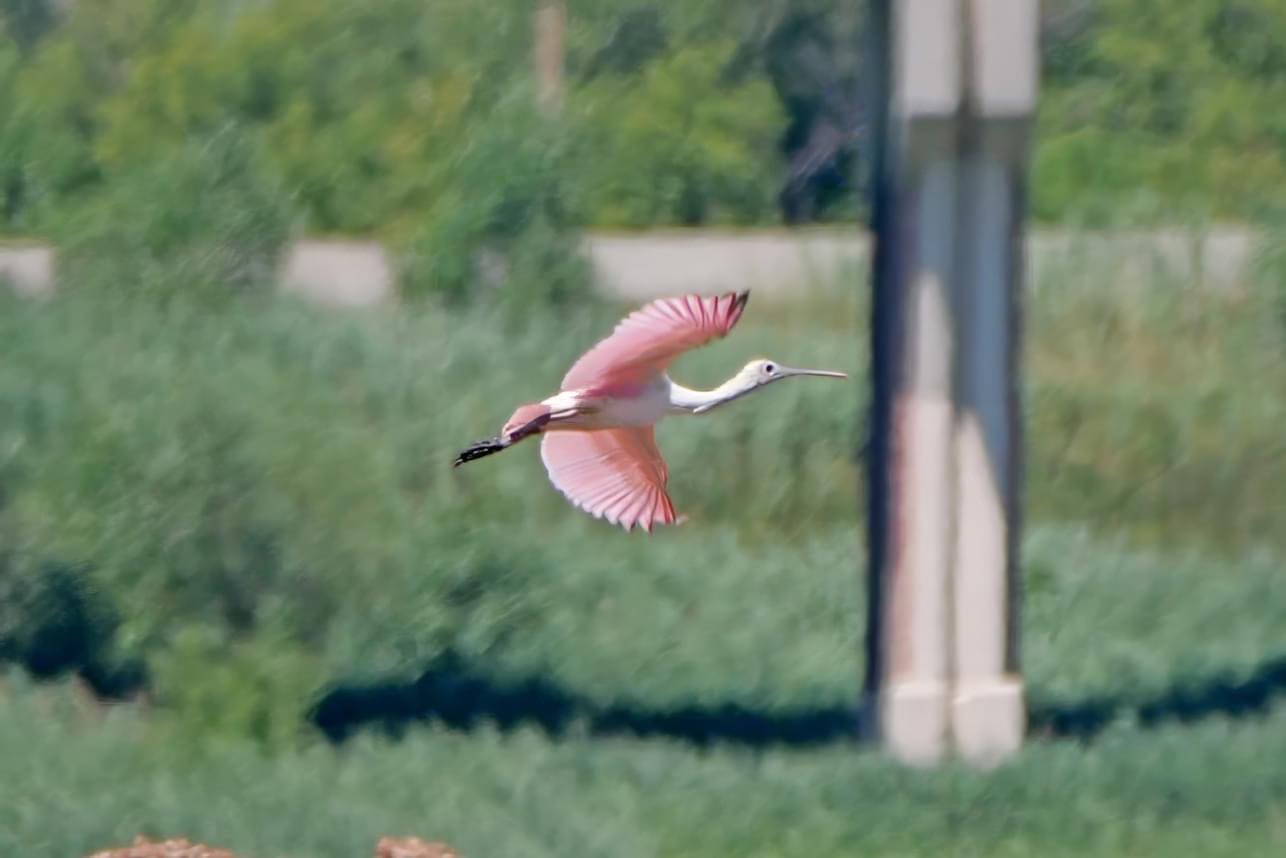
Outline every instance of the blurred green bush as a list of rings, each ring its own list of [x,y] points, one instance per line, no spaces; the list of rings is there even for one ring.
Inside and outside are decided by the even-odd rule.
[[[380,234],[431,242],[441,255],[468,255],[453,242],[508,235],[517,268],[547,269],[538,246],[554,239],[549,255],[565,249],[558,236],[579,219],[547,209],[527,223],[535,188],[591,182],[597,190],[584,215],[637,223],[771,218],[774,176],[779,170],[780,109],[762,73],[748,73],[727,92],[724,83],[736,43],[670,44],[638,73],[587,74],[584,98],[575,85],[570,115],[542,130],[515,105],[515,90],[529,94],[530,5],[514,0],[479,5],[461,0],[427,4],[413,0],[361,5],[339,0],[279,0],[262,4],[160,3],[153,0],[85,0],[24,53],[8,42],[0,50],[0,92],[12,92],[12,103],[0,108],[0,140],[11,150],[3,228],[46,231],[80,206],[84,193],[107,188],[166,157],[189,140],[234,123],[261,142],[272,181],[291,190],[314,233]],[[573,28],[572,64],[604,37],[618,11],[608,6],[572,10],[588,26]],[[442,281],[433,291],[460,292],[459,258],[432,263]],[[411,280],[421,288],[425,268],[416,262]],[[517,229],[532,231],[529,239],[512,239]]]
[[[499,189],[514,186],[498,116],[514,114],[503,102],[530,77],[531,7],[520,0],[356,3],[339,0],[283,0],[235,4],[182,0],[82,0],[62,12],[34,0],[0,11],[0,232],[47,232],[92,193],[231,123],[260,141],[271,177],[297,199],[310,232],[412,236],[472,234],[479,216],[451,212],[485,190],[466,183],[457,170],[477,158],[471,147],[490,151]],[[793,0],[763,8],[722,0],[666,5],[628,0],[570,0],[567,54],[569,97],[559,134],[542,134],[558,182],[583,188],[581,216],[593,226],[771,223],[781,218],[778,196],[820,138],[836,133],[846,141],[831,156],[839,195],[813,214],[851,218],[859,183],[850,175],[867,144],[857,129],[860,13],[842,0]],[[1286,97],[1286,10],[1271,0],[1169,2],[1121,0],[1069,0],[1049,4],[1043,38],[1043,87],[1033,168],[1033,212],[1040,220],[1118,224],[1146,197],[1164,217],[1257,219],[1286,189],[1286,140],[1276,108]],[[514,165],[530,165],[530,141],[513,154]]]
[[[1286,136],[1278,108],[1286,94],[1286,7],[1274,0],[1197,0],[1176,4],[1161,0],[1062,0],[1046,9],[1051,21],[1044,39],[1044,68],[1036,150],[1031,181],[1033,213],[1043,221],[1094,212],[1098,225],[1120,223],[1119,206],[1145,194],[1154,198],[1167,219],[1194,210],[1210,218],[1257,219],[1286,189]]]
[[[759,75],[734,79],[729,73],[737,45],[724,41],[681,48],[632,75],[600,75],[575,94],[585,135],[581,145],[586,157],[580,178],[590,198],[593,223],[600,226],[638,227],[656,224],[749,224],[775,221],[780,168],[776,152],[786,117],[770,83]]]
[[[578,146],[567,125],[540,114],[528,87],[519,87],[503,96],[488,114],[461,129],[461,141],[444,168],[445,178],[424,221],[402,241],[402,286],[404,294],[437,297],[457,307],[481,292],[519,313],[591,298],[589,267],[581,248],[581,228],[585,223],[582,182],[575,169]]]
[[[319,661],[298,639],[278,639],[271,631],[248,637],[228,638],[226,628],[193,622],[177,631],[164,648],[159,648],[150,658],[150,689],[152,698],[161,706],[162,725],[178,733],[181,747],[201,748],[215,741],[252,741],[268,751],[279,752],[299,747],[305,736],[302,726],[309,710],[326,678]]]
[[[158,155],[155,161],[124,168],[58,222],[54,233],[60,247],[59,277],[65,287],[119,290],[138,296],[168,296],[178,291],[207,296],[232,294],[274,285],[279,252],[291,236],[296,220],[293,199],[264,166],[257,148],[241,129],[229,126]]]

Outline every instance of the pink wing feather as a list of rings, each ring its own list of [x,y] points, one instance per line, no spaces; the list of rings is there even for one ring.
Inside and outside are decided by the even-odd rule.
[[[655,300],[623,319],[611,334],[589,350],[571,368],[561,383],[564,391],[642,382],[665,369],[679,354],[727,335],[741,317],[749,295],[748,291],[712,297],[690,296]]]
[[[666,490],[668,469],[656,444],[653,426],[645,426],[580,432],[553,432],[542,436],[541,454],[551,481],[572,504],[598,518],[604,518],[628,531],[637,526],[650,532],[655,525],[673,524],[676,520],[675,508]]]

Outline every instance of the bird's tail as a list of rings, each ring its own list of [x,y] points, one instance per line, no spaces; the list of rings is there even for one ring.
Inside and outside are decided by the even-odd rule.
[[[520,406],[506,423],[499,436],[475,442],[459,453],[454,463],[455,467],[467,462],[495,454],[531,435],[539,433],[551,419],[551,408],[541,402]]]
[[[501,437],[509,440],[514,443],[542,430],[551,418],[551,407],[543,403],[529,403],[519,407],[505,424],[501,432]]]
[[[454,462],[452,467],[458,467],[462,464],[500,452],[508,446],[498,437],[496,438],[484,439],[473,443],[459,453]]]

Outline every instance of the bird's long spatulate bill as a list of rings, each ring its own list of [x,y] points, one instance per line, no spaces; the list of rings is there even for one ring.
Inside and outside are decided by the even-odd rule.
[[[507,445],[497,437],[475,442],[459,453],[452,467],[457,467],[464,463],[488,456],[506,449]]]
[[[837,371],[810,369],[804,369],[785,367],[779,367],[778,373],[783,376],[812,376],[844,379],[848,377],[847,373]]]

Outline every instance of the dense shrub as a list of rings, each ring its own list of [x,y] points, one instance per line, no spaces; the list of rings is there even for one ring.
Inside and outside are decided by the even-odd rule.
[[[585,221],[581,179],[576,176],[576,154],[583,151],[565,124],[539,113],[527,88],[512,91],[485,117],[462,130],[460,142],[451,155],[426,221],[403,242],[403,288],[411,295],[432,295],[456,306],[485,292],[518,312],[589,297],[589,269],[583,254],[580,229]]]
[[[274,282],[278,253],[291,234],[294,221],[293,201],[270,173],[263,169],[261,157],[252,141],[238,128],[228,127],[159,157],[157,161],[125,170],[106,184],[104,189],[58,221],[55,233],[60,240],[60,279],[71,288],[101,288],[134,294],[167,294],[179,291],[207,294],[238,292]]]
[[[1057,219],[1092,205],[1108,213],[1115,203],[1147,191],[1167,209],[1199,207],[1220,218],[1253,218],[1286,189],[1286,141],[1276,107],[1285,98],[1286,8],[1277,2],[1205,0],[1175,4],[1159,0],[1095,0],[1091,3],[1065,2],[1051,13],[1057,24],[1046,35],[1039,129],[1031,183],[1034,213],[1042,219]]]
[[[284,0],[233,4],[181,0],[81,0],[56,16],[36,1],[0,9],[7,38],[0,49],[0,230],[43,231],[60,210],[77,208],[81,195],[164,156],[183,142],[233,122],[261,133],[273,177],[297,195],[311,231],[400,235],[431,230],[468,136],[530,72],[531,5],[521,0],[355,3],[344,0]],[[582,146],[571,171],[588,187],[585,215],[598,226],[775,222],[781,215],[852,218],[858,210],[856,171],[868,146],[861,100],[861,8],[843,0],[797,0],[765,6],[718,0],[673,4],[610,0],[570,0],[567,56],[569,111]],[[1275,107],[1282,102],[1286,13],[1268,0],[1161,2],[1050,0],[1045,16],[1042,93],[1031,182],[1034,214],[1046,222],[1078,217],[1119,222],[1121,203],[1149,194],[1165,213],[1178,209],[1218,218],[1255,217],[1286,189],[1286,146]]]
[[[578,106],[584,115],[587,155],[583,178],[592,202],[593,222],[600,225],[637,227],[651,224],[758,223],[774,221],[780,168],[774,156],[785,117],[769,83],[758,77],[736,81],[727,74],[736,44],[727,42],[687,47],[652,63],[635,76],[603,75],[578,93]]]
[[[294,192],[313,232],[473,235],[479,218],[452,211],[475,195],[489,196],[490,171],[502,170],[499,185],[515,190],[513,174],[531,164],[535,141],[498,127],[508,117],[531,129],[507,101],[529,75],[530,5],[513,0],[479,5],[459,0],[430,4],[407,0],[378,4],[284,0],[261,4],[156,3],[152,0],[89,0],[76,4],[19,67],[17,51],[0,53],[0,92],[13,88],[15,124],[24,147],[12,164],[9,222],[42,226],[89,190],[104,188],[229,123],[251,129],[262,142],[271,178]],[[680,22],[666,25],[678,41],[632,76],[605,75],[591,81],[589,99],[602,107],[574,130],[600,149],[582,146],[575,164],[553,151],[558,171],[589,172],[605,187],[593,213],[637,223],[671,219],[752,220],[770,215],[781,116],[770,87],[757,72],[724,86],[734,43],[689,45]],[[577,9],[570,50],[571,79],[618,12],[609,6]],[[537,222],[522,258],[539,255],[534,248],[552,236],[546,223]],[[480,182],[461,188],[458,169]],[[475,145],[488,152],[484,163],[471,152]]]
[[[157,648],[150,660],[150,685],[153,699],[160,704],[165,725],[176,731],[184,746],[200,746],[213,740],[252,741],[273,752],[297,747],[306,736],[302,725],[326,678],[319,659],[295,638],[280,638],[271,631],[250,637],[228,638],[225,628],[193,621],[176,632],[163,648]]]
[[[21,133],[17,123],[13,106],[19,70],[19,55],[16,47],[0,30],[0,234],[20,232],[23,228],[25,202],[22,196],[22,156]]]

